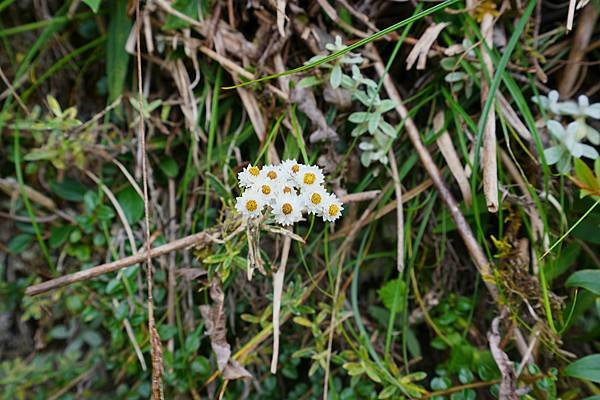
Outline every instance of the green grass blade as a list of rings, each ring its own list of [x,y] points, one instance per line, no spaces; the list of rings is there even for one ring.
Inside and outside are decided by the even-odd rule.
[[[128,68],[129,58],[130,58],[125,49],[125,45],[132,25],[130,20],[127,15],[127,0],[112,0],[109,9],[110,20],[108,28],[108,36],[106,45],[106,66],[108,86],[108,104],[110,104],[122,95]]]

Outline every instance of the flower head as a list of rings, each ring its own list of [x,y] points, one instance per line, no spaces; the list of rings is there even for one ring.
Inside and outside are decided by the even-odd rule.
[[[322,214],[322,210],[323,204],[328,195],[329,195],[322,186],[317,186],[315,187],[311,187],[303,191],[302,194],[303,201],[307,211],[311,214]]]
[[[584,157],[592,159],[596,159],[600,156],[594,147],[579,142],[587,134],[580,129],[580,124],[576,121],[569,124],[566,130],[562,124],[551,119],[547,124],[548,129],[551,134],[559,143],[544,150],[544,154],[546,161],[549,165],[557,164],[558,171],[564,174],[569,172],[571,166],[570,162],[572,157],[579,158]]]
[[[244,169],[238,173],[238,178],[240,187],[247,188],[251,187],[258,181],[260,174],[260,169],[255,166],[249,165]]]
[[[320,168],[316,166],[311,166],[301,165],[297,176],[296,181],[299,186],[301,190],[305,190],[309,188],[314,188],[318,187],[323,184],[324,180],[324,176]]]
[[[290,194],[288,195],[282,195],[277,198],[276,199],[272,207],[274,217],[276,222],[284,226],[291,225],[299,221],[302,217],[302,204],[298,195]]]
[[[271,181],[269,182],[275,183],[279,181],[281,177],[281,174],[279,166],[269,165],[264,165],[261,171],[261,178],[266,181]]]
[[[321,210],[321,214],[324,220],[329,222],[333,222],[339,218],[343,209],[343,205],[341,201],[333,194],[328,194],[324,200],[322,206]]]
[[[264,198],[258,191],[251,189],[247,189],[241,196],[236,198],[236,210],[240,213],[247,218],[254,218],[260,216],[264,207],[266,203]]]

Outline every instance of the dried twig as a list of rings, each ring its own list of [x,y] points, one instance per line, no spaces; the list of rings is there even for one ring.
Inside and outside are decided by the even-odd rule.
[[[42,283],[29,286],[25,292],[26,295],[33,296],[78,282],[89,280],[104,274],[122,269],[143,262],[146,258],[145,251],[140,253],[111,262],[57,278]],[[153,258],[184,248],[195,245],[209,242],[212,240],[207,232],[203,231],[192,235],[190,235],[155,248],[150,251],[150,257]]]
[[[518,400],[519,398],[516,392],[516,375],[513,364],[505,353],[500,347],[501,339],[499,331],[499,325],[501,320],[506,317],[507,313],[504,312],[493,320],[490,332],[487,334],[491,353],[501,373],[502,378],[501,380],[499,392],[499,400]]]

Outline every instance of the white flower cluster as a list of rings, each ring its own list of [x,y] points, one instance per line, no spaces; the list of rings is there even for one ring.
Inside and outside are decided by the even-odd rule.
[[[555,144],[543,150],[548,165],[556,164],[558,171],[562,174],[568,174],[571,169],[571,159],[584,157],[592,159],[596,159],[600,156],[593,146],[581,142],[586,139],[595,146],[600,145],[600,133],[586,122],[586,118],[600,119],[600,103],[590,104],[587,96],[579,96],[577,102],[571,100],[565,101],[559,101],[559,93],[555,90],[551,90],[547,96],[540,95],[532,98],[534,102],[554,116],[555,119],[548,120],[546,125],[548,130],[555,140]],[[574,121],[570,122],[565,129],[564,125],[560,122],[561,116],[571,117]]]
[[[287,160],[279,165],[266,165],[261,168],[250,165],[238,174],[239,185],[245,190],[236,200],[236,210],[246,218],[253,218],[261,216],[265,208],[271,212],[276,222],[284,226],[288,226],[300,221],[304,212],[322,217],[324,221],[332,222],[339,218],[343,209],[343,204],[334,194],[328,193],[324,187],[324,175],[319,167],[301,164],[294,160]]]

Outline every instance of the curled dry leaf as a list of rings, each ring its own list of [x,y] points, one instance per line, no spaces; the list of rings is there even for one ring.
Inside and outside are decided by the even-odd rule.
[[[413,48],[409,54],[406,61],[407,65],[406,70],[410,70],[418,58],[418,60],[416,69],[421,70],[425,68],[428,54],[434,42],[440,33],[449,23],[440,23],[438,24],[434,24],[427,29]]]
[[[210,296],[213,301],[213,305],[204,305],[200,306],[200,311],[204,320],[206,329],[206,333],[209,337],[212,348],[216,356],[218,368],[225,379],[231,380],[243,378],[252,378],[251,374],[236,361],[231,359],[231,348],[226,339],[226,323],[224,311],[224,294],[217,279],[211,282]]]
[[[313,143],[324,140],[338,140],[337,134],[333,129],[329,127],[323,114],[317,105],[314,95],[310,90],[303,88],[296,87],[292,92],[291,99],[293,102],[298,104],[298,108],[310,119],[312,123],[319,128],[310,135],[310,142]]]
[[[192,281],[198,278],[207,274],[208,272],[202,268],[181,268],[177,270],[176,269],[175,273],[177,276],[182,278],[186,280],[187,281]]]

